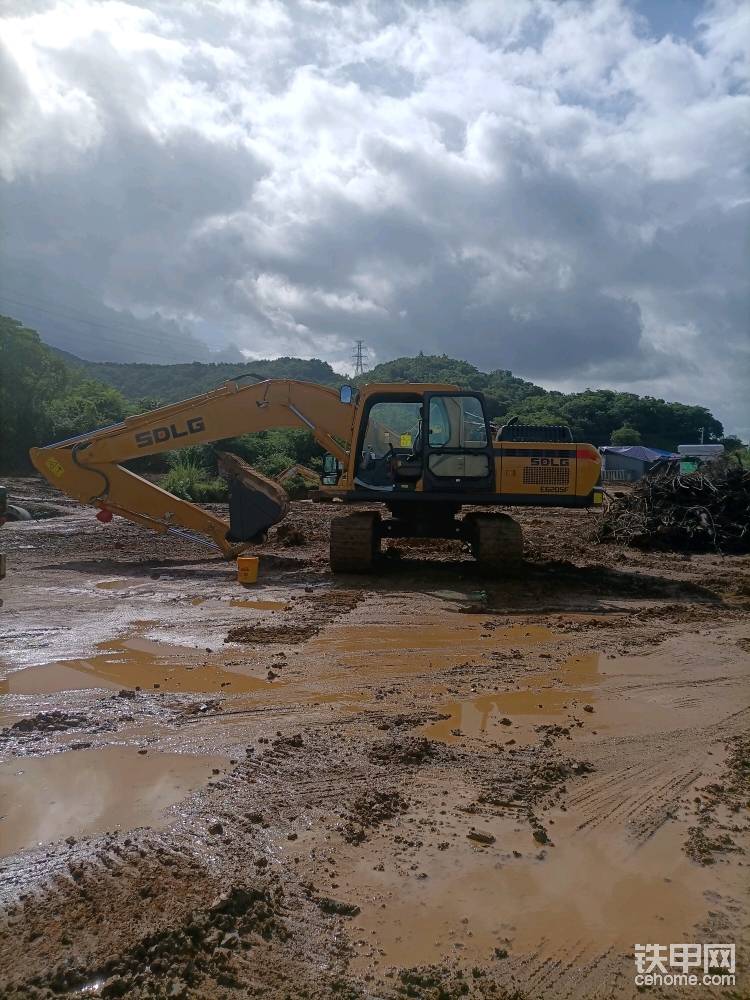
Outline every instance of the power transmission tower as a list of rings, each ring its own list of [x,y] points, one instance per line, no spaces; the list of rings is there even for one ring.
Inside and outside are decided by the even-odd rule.
[[[352,358],[355,366],[354,375],[355,377],[364,373],[365,369],[365,362],[367,359],[367,350],[364,346],[363,340],[356,340]]]

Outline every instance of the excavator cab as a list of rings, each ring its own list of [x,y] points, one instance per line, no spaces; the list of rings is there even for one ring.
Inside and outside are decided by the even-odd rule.
[[[491,435],[482,395],[454,390],[374,394],[367,399],[361,422],[354,474],[354,486],[367,491],[396,494],[405,492],[454,493],[467,490],[485,492],[494,488],[494,467]]]

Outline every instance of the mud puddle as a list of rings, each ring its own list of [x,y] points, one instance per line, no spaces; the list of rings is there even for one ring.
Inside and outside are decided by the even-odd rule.
[[[352,937],[360,943],[353,967],[363,969],[372,964],[409,966],[438,961],[451,954],[462,960],[491,961],[497,948],[516,957],[533,954],[538,958],[587,960],[614,947],[630,951],[637,940],[690,940],[693,926],[707,914],[708,905],[703,893],[716,887],[709,874],[690,862],[680,850],[685,829],[678,823],[668,823],[641,847],[622,836],[577,834],[574,821],[560,812],[550,830],[556,846],[543,849],[509,820],[491,822],[488,827],[497,838],[492,846],[471,848],[463,830],[447,850],[421,852],[417,873],[385,864],[383,873],[373,870],[372,856],[349,873],[340,872],[349,900],[356,900],[362,909],[352,928]]]
[[[96,583],[96,588],[100,590],[111,591],[131,588],[140,585],[140,582],[129,579],[117,579],[115,580],[103,581]]]
[[[401,674],[414,673],[456,665],[468,657],[482,658],[500,650],[535,646],[554,639],[554,633],[544,626],[518,625],[487,629],[480,625],[469,624],[463,616],[455,616],[458,620],[453,624],[412,624],[407,621],[397,625],[364,624],[359,626],[341,626],[329,628],[324,634],[312,638],[306,645],[307,654],[341,662],[344,668],[382,671],[393,671]]]
[[[171,820],[164,812],[209,780],[214,769],[226,770],[227,760],[221,757],[152,752],[142,754],[135,748],[107,747],[98,749],[69,751],[36,758],[17,759],[0,765],[0,855],[7,855],[67,837],[142,826],[163,827]]]
[[[565,735],[578,741],[593,737],[668,732],[680,727],[705,721],[705,711],[693,687],[697,675],[687,676],[683,661],[673,652],[666,652],[645,657],[611,657],[597,652],[572,656],[550,671],[523,674],[516,689],[498,691],[438,704],[435,711],[448,717],[422,728],[426,737],[454,745],[469,737],[498,742],[532,743],[540,739],[541,727],[551,725],[562,727]],[[717,716],[732,709],[732,688],[729,682],[716,701]],[[658,681],[682,668],[685,672],[684,685],[665,686]],[[718,670],[714,672],[717,688],[729,678],[718,676]],[[709,659],[703,665],[703,672],[712,673]]]
[[[129,688],[156,689],[168,692],[211,693],[222,691],[229,693],[267,690],[276,686],[265,680],[227,668],[222,660],[194,648],[164,643],[137,636],[98,643],[96,647],[100,652],[88,658],[59,661],[23,669],[10,674],[0,683],[0,694],[27,694],[98,688],[113,689]]]
[[[523,675],[519,683],[528,686],[515,690],[500,691],[439,705],[436,710],[447,717],[423,728],[424,736],[446,743],[459,743],[465,737],[484,737],[505,742],[510,738],[532,740],[537,739],[535,727],[546,722],[560,724],[561,720],[579,718],[585,710],[584,705],[592,709],[599,698],[599,653],[570,657],[555,670],[542,673]]]

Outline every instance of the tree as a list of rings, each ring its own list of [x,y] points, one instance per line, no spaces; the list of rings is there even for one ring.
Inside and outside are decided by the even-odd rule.
[[[31,447],[48,443],[53,435],[48,410],[52,400],[68,389],[74,380],[74,375],[63,361],[42,343],[37,332],[27,328],[12,318],[0,316],[0,471],[20,471],[29,467],[28,452]]]
[[[724,448],[727,453],[739,452],[743,451],[747,447],[739,437],[732,435],[722,437],[720,443],[723,444]]]
[[[63,397],[52,402],[48,408],[48,417],[51,425],[53,439],[60,440],[97,429],[123,420],[128,411],[124,397],[117,390],[92,380],[81,381]]]
[[[0,316],[0,472],[25,472],[29,467],[29,449],[120,421],[130,412],[127,402],[118,391],[91,379],[84,380],[79,369],[71,366],[41,340],[37,332],[8,317]]]
[[[638,430],[631,425],[624,424],[616,430],[612,432],[610,440],[612,445],[637,445],[641,443],[641,436]]]

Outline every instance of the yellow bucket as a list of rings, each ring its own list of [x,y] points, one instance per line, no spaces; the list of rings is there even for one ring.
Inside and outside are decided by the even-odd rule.
[[[250,556],[237,556],[238,582],[245,584],[252,584],[257,582],[259,569],[259,558]]]

